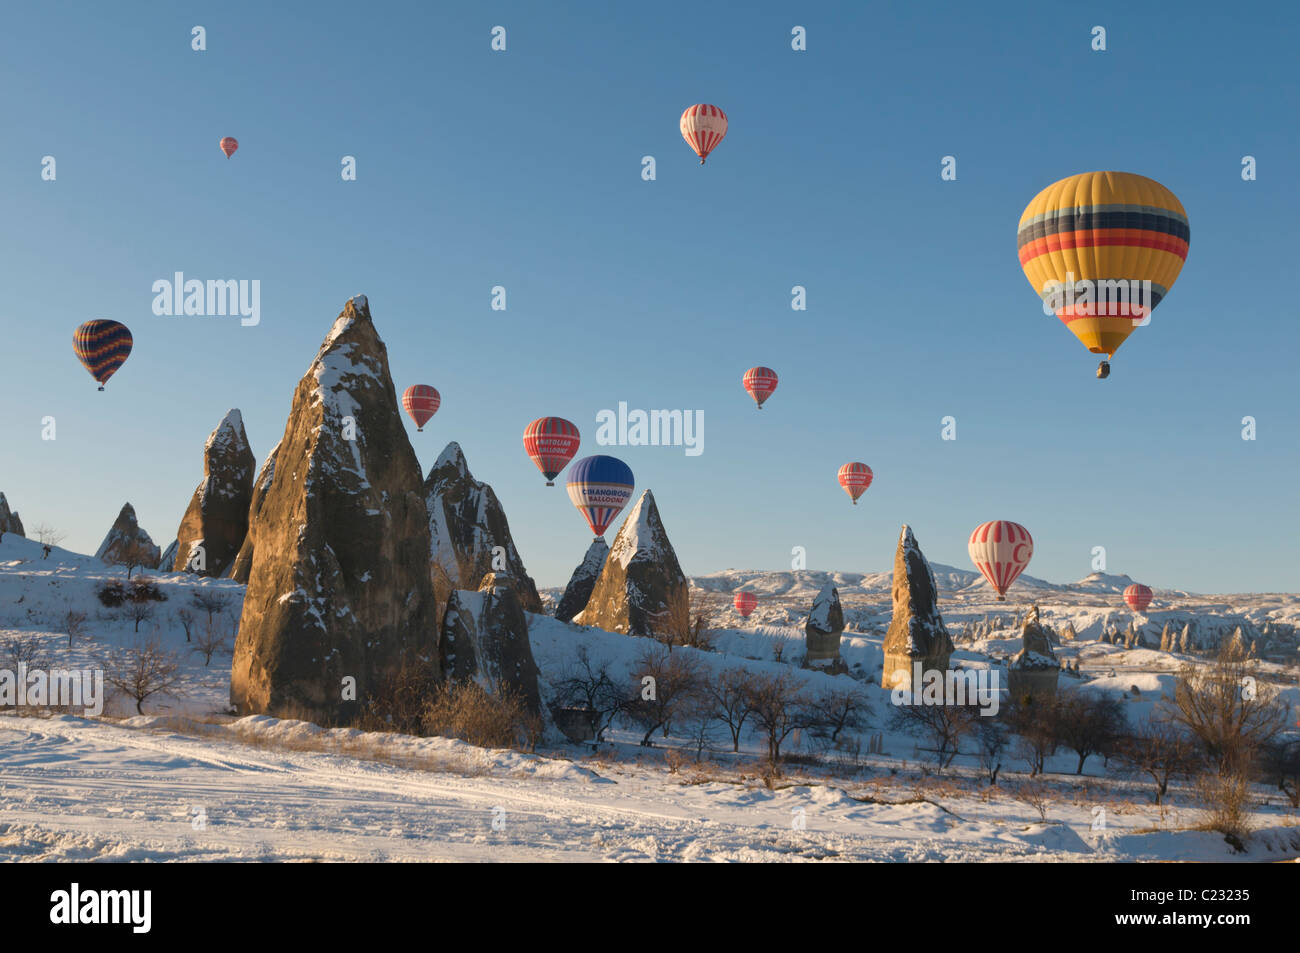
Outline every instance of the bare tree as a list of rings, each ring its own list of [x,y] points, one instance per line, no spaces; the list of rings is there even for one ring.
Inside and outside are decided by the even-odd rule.
[[[1001,766],[1001,758],[1008,741],[1006,728],[995,718],[981,716],[974,732],[978,745],[978,750],[981,768],[987,773],[990,786],[996,785]]]
[[[195,615],[190,609],[182,607],[176,613],[177,618],[183,628],[186,638],[187,643],[192,641],[191,636],[195,621]]]
[[[1262,781],[1275,784],[1278,790],[1282,791],[1293,808],[1300,809],[1300,738],[1277,738],[1265,744],[1260,754],[1259,771]]]
[[[68,649],[72,648],[75,640],[84,638],[87,617],[86,613],[70,609],[66,613],[63,621],[64,629],[68,637]]]
[[[1260,748],[1282,731],[1286,717],[1286,708],[1278,703],[1276,690],[1259,682],[1256,677],[1257,663],[1248,658],[1246,648],[1235,641],[1224,641],[1213,664],[1206,666],[1184,666],[1176,682],[1173,718],[1197,738],[1207,757],[1217,768],[1221,776],[1246,774]]]
[[[765,736],[767,744],[767,763],[774,772],[779,765],[781,744],[795,731],[809,727],[816,721],[801,681],[791,669],[772,674],[755,674],[748,686],[746,706],[757,729]]]
[[[143,714],[143,703],[152,696],[162,693],[176,693],[179,686],[180,664],[176,653],[165,648],[156,636],[150,636],[126,646],[114,647],[103,659],[104,677],[108,684],[135,700],[137,712]]]
[[[37,540],[41,545],[43,552],[42,559],[46,559],[51,554],[52,548],[59,545],[65,538],[65,534],[56,530],[48,524],[40,523],[34,529]]]
[[[131,539],[125,541],[112,552],[105,560],[108,564],[124,567],[127,571],[127,578],[129,581],[135,568],[150,567],[154,559],[154,548],[140,539]]]
[[[1120,741],[1116,754],[1120,766],[1133,773],[1149,776],[1155,788],[1155,799],[1163,817],[1165,800],[1171,780],[1181,777],[1190,777],[1203,762],[1195,740],[1185,728],[1176,724],[1164,713],[1158,712],[1151,720],[1130,733]]]
[[[1030,777],[1034,777],[1044,772],[1046,759],[1055,754],[1060,745],[1058,730],[1058,707],[1054,699],[1031,695],[1025,699],[1012,705],[1008,714],[1007,725],[1015,733],[1014,753],[1026,762],[1031,769]]]
[[[739,667],[726,668],[709,680],[705,690],[709,700],[711,713],[715,719],[727,727],[733,746],[733,753],[738,752],[740,737],[745,723],[751,713],[748,702],[752,677],[746,669]]]
[[[138,634],[140,622],[153,620],[155,612],[154,607],[150,602],[132,600],[125,603],[124,611],[128,619],[134,621],[134,632]]]
[[[593,730],[595,741],[600,742],[616,716],[625,710],[631,700],[630,693],[610,677],[608,661],[597,662],[592,660],[586,646],[579,646],[576,655],[576,662],[567,669],[555,685],[555,699],[557,706],[583,708],[591,712]]]
[[[1074,752],[1078,757],[1076,775],[1081,775],[1088,756],[1113,753],[1128,726],[1121,703],[1118,699],[1089,692],[1076,692],[1058,699],[1056,705],[1056,736],[1062,746]]]
[[[213,654],[230,652],[234,634],[232,623],[222,619],[208,619],[203,621],[199,627],[197,637],[193,646],[193,651],[203,656],[205,668],[209,665]]]
[[[16,674],[21,664],[30,669],[45,668],[45,652],[41,641],[33,635],[24,635],[20,633],[15,633],[6,637],[3,645],[6,661],[4,668]]]
[[[840,733],[847,731],[856,731],[865,726],[867,717],[872,711],[871,704],[865,693],[857,685],[849,687],[836,687],[816,695],[809,704],[814,721],[813,732],[825,734],[831,744],[837,743]]]
[[[230,598],[224,593],[217,591],[213,591],[203,588],[192,592],[192,602],[195,607],[206,614],[210,622],[214,616],[226,611],[230,604]]]
[[[633,666],[634,677],[640,680],[639,694],[628,706],[627,715],[644,730],[641,746],[650,746],[652,733],[661,728],[667,737],[673,718],[683,711],[700,694],[704,679],[698,657],[664,648],[648,648]]]
[[[896,706],[892,721],[893,728],[914,733],[919,731],[932,746],[931,750],[940,768],[948,767],[959,751],[961,741],[975,730],[980,721],[979,707],[969,704],[959,704],[946,702],[938,704],[922,703]]]

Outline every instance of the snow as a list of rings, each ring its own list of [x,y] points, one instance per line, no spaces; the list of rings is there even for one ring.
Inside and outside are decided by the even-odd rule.
[[[667,550],[667,536],[658,520],[653,494],[647,488],[625,519],[606,558],[615,559],[625,570],[634,558],[649,562],[657,561]]]

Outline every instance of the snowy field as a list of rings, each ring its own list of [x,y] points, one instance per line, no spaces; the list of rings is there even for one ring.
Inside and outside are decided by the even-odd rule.
[[[940,777],[923,758],[917,739],[889,729],[890,699],[877,685],[889,593],[847,587],[846,606],[856,621],[845,635],[842,655],[873,700],[874,712],[863,735],[881,735],[880,752],[845,763],[813,764],[811,739],[792,740],[784,749],[799,761],[770,786],[758,775],[759,738],[746,734],[738,756],[721,740],[702,764],[684,754],[688,741],[672,737],[642,749],[638,733],[616,729],[600,750],[566,744],[553,729],[537,755],[479,749],[456,741],[334,729],[261,717],[237,719],[227,713],[230,655],[217,654],[208,666],[187,642],[178,614],[199,593],[225,596],[224,613],[237,617],[243,587],[230,582],[150,572],[167,598],[139,628],[183,656],[177,691],[147,700],[138,716],[132,700],[113,698],[101,718],[0,713],[0,860],[428,860],[973,861],[1288,860],[1300,857],[1300,818],[1278,794],[1257,787],[1249,850],[1238,854],[1217,834],[1195,829],[1203,819],[1188,788],[1176,788],[1163,818],[1142,780],[1113,775],[1094,757],[1078,778],[1072,753],[1049,759],[1045,786],[1030,783],[1022,765],[1009,756],[997,788],[983,783],[975,755],[965,752]],[[134,622],[98,604],[94,587],[124,571],[58,548],[45,560],[37,543],[8,535],[0,543],[0,669],[12,639],[36,644],[50,667],[92,666],[105,651],[135,639]],[[1057,587],[1034,593],[1050,626],[1072,622],[1079,638],[1056,649],[1061,659],[1080,663],[1080,678],[1061,676],[1062,690],[1108,692],[1123,700],[1131,724],[1146,718],[1188,656],[1097,641],[1107,623],[1127,624],[1132,615],[1098,593]],[[765,594],[749,623],[718,611],[715,650],[697,655],[713,671],[739,664],[760,671],[794,670],[814,693],[848,680],[788,667],[803,650],[802,619],[817,587]],[[631,677],[646,641],[530,615],[530,637],[547,698],[581,646],[615,673]],[[1293,624],[1300,621],[1300,601],[1291,596],[1184,597],[1173,616]],[[959,643],[953,665],[988,668],[1020,648],[1017,632],[1008,626]],[[941,607],[955,639],[968,623],[1014,612],[971,593],[945,593]],[[1294,712],[1300,701],[1293,658],[1263,662],[1262,677],[1278,686]],[[86,634],[70,647],[62,622],[70,608],[87,614]]]

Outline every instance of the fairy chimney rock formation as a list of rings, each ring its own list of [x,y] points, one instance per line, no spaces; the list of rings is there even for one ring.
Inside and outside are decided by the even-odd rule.
[[[447,678],[459,681],[475,680],[491,692],[499,693],[504,689],[517,695],[532,714],[541,715],[541,704],[538,683],[539,671],[531,651],[527,619],[514,580],[503,573],[489,572],[477,591],[453,591],[448,600],[441,630],[440,652],[443,672]]]
[[[814,599],[805,627],[806,644],[805,667],[819,669],[835,674],[848,672],[840,653],[840,643],[844,625],[843,612],[838,590],[828,582]]]
[[[646,490],[626,518],[617,535],[585,608],[573,622],[631,635],[654,637],[664,641],[683,642],[689,637],[689,587],[666,533],[651,490]]]
[[[1022,701],[1029,697],[1051,698],[1056,694],[1059,677],[1060,665],[1053,651],[1045,629],[1040,621],[1038,607],[1033,606],[1026,618],[1022,628],[1022,649],[1008,661],[1009,696],[1013,702]]]
[[[459,443],[448,444],[430,471],[423,487],[427,507],[433,571],[438,599],[443,602],[455,590],[476,590],[487,575],[497,571],[510,577],[524,611],[541,612],[541,601],[534,582],[528,575],[513,541],[504,509],[490,485],[473,479]]]
[[[435,676],[439,673],[434,593],[429,568],[429,537],[420,468],[403,426],[384,346],[375,329],[365,297],[349,299],[294,393],[290,414],[275,458],[274,475],[250,521],[251,565],[232,665],[231,703],[240,714],[280,713],[332,722],[352,721],[405,662],[428,665]]]
[[[893,615],[883,643],[885,656],[881,684],[883,688],[906,691],[920,691],[920,684],[914,685],[918,669],[922,677],[926,671],[946,672],[954,647],[937,605],[938,594],[933,574],[908,525],[903,524],[894,561],[892,589]]]
[[[95,555],[100,560],[111,565],[128,565],[140,567],[158,567],[161,557],[161,550],[154,543],[148,533],[139,526],[134,508],[128,501],[122,508]]]
[[[11,533],[20,536],[25,536],[25,531],[17,511],[11,511],[9,504],[3,493],[0,493],[0,537],[7,533]]]
[[[556,608],[555,618],[564,622],[569,622],[586,607],[598,578],[604,566],[609,550],[608,546],[602,537],[597,537],[590,545],[581,564],[575,569]]]
[[[189,571],[208,576],[222,576],[230,566],[243,544],[247,531],[256,462],[249,446],[240,411],[232,408],[207,439],[204,450],[204,478],[195,491],[178,529],[173,571]]]
[[[278,443],[270,452],[259,470],[253,485],[248,514],[249,526],[257,518],[274,479],[276,460],[280,445]],[[249,581],[249,572],[252,562],[253,550],[251,534],[246,533],[242,544],[227,572],[228,576],[238,582],[245,584]]]

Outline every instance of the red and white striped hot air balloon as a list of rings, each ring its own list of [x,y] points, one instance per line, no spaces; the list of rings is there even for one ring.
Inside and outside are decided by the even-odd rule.
[[[705,163],[707,157],[726,135],[728,124],[727,116],[719,107],[707,104],[697,104],[687,107],[680,118],[680,128],[682,136],[700,158],[701,166]]]
[[[733,605],[742,618],[748,618],[757,604],[757,598],[755,594],[747,591],[739,591],[734,595]]]
[[[763,404],[776,389],[778,382],[778,377],[776,372],[769,367],[757,366],[746,371],[743,377],[743,386],[755,402],[760,410]]]
[[[838,473],[838,481],[841,486],[850,496],[855,506],[858,499],[872,483],[874,475],[870,467],[863,463],[857,462],[849,462],[840,467]]]
[[[1136,612],[1145,612],[1153,599],[1153,592],[1148,586],[1135,583],[1125,588],[1123,595],[1124,600],[1129,607]]]
[[[998,601],[1005,601],[1005,592],[1029,563],[1033,552],[1033,542],[1029,532],[1022,526],[1011,521],[996,520],[983,523],[974,530],[968,544],[968,551],[972,562],[998,593]]]
[[[238,141],[233,137],[224,137],[219,142],[219,146],[221,150],[226,156],[229,159],[238,148]]]
[[[407,387],[402,396],[403,408],[417,425],[417,430],[422,432],[423,426],[436,413],[440,406],[440,393],[430,385],[418,384]]]
[[[557,417],[544,417],[533,421],[527,426],[523,434],[523,444],[527,454],[544,474],[547,486],[553,486],[555,478],[573,458],[580,446],[580,435],[577,426],[565,419]]]

